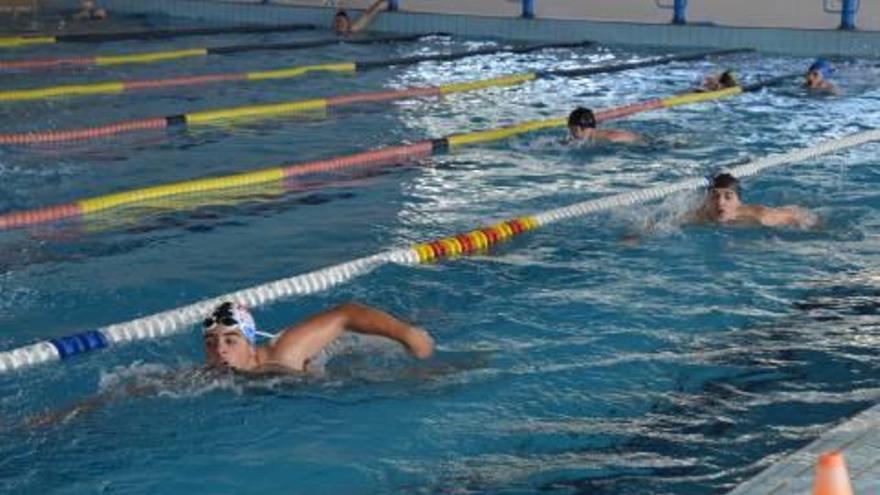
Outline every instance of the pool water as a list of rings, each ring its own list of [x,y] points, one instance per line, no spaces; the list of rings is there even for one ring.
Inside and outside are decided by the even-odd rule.
[[[263,329],[276,330],[326,307],[352,299],[374,305],[431,330],[439,346],[435,359],[416,363],[390,342],[350,337],[335,346],[322,374],[258,380],[186,372],[176,383],[166,376],[202,363],[199,332],[125,346],[0,377],[0,489],[12,493],[476,493],[721,494],[880,397],[877,267],[880,257],[877,145],[871,145],[767,172],[743,184],[746,202],[804,205],[822,216],[821,226],[812,230],[681,227],[671,220],[699,200],[697,194],[566,222],[529,233],[484,255],[420,267],[387,266],[323,293],[278,303],[254,312]],[[874,61],[840,61],[835,79],[846,91],[839,98],[807,95],[797,82],[716,102],[645,113],[606,125],[646,135],[646,146],[564,146],[562,130],[539,132],[398,166],[124,209],[80,221],[0,233],[0,349],[5,350],[158,312],[249,286],[549,208],[714,172],[722,167],[878,126],[880,102]],[[189,130],[125,136],[77,144],[0,149],[0,212],[39,207],[141,186],[335,156],[405,142],[567,114],[575,104],[605,108],[686,91],[707,72],[733,66],[747,80],[800,70],[810,61],[758,53],[583,78],[542,80],[522,86],[348,109],[324,115],[254,121]],[[341,76],[324,74],[296,79],[9,104],[0,107],[4,132],[77,127],[212,108],[455,82],[522,72],[634,60],[662,52],[645,48],[602,47],[484,56]],[[276,68],[332,60],[370,60],[492,46],[495,41],[432,37],[421,42],[249,54],[166,64],[1,75],[5,88]],[[325,32],[84,45],[56,45],[3,53],[4,59],[318,38]],[[30,424],[46,411],[60,411],[96,396],[100,406],[43,427]]]

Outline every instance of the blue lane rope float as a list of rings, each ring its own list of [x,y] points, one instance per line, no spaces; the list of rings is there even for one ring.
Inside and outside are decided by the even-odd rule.
[[[6,373],[32,366],[62,361],[72,357],[134,341],[156,339],[183,332],[201,320],[209,310],[221,301],[233,301],[255,308],[281,299],[320,292],[368,273],[381,265],[392,263],[411,265],[433,262],[483,250],[530,230],[598,212],[658,200],[673,194],[707,187],[710,183],[703,176],[673,183],[605,197],[500,222],[485,228],[404,248],[394,249],[326,268],[260,285],[127,322],[111,325],[81,333],[40,342],[0,353],[0,373]],[[824,142],[815,146],[769,156],[728,170],[733,176],[742,177],[755,175],[768,168],[797,163],[880,140],[880,130],[871,130]]]

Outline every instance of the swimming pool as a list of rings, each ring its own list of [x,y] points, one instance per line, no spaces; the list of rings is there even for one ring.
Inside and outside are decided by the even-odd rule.
[[[8,492],[70,493],[97,490],[137,493],[339,492],[344,493],[720,493],[818,435],[825,427],[875,402],[878,396],[876,278],[876,144],[792,168],[774,169],[744,184],[747,201],[810,206],[824,218],[818,231],[680,228],[665,219],[683,210],[692,197],[671,197],[657,209],[660,228],[633,245],[621,240],[655,210],[644,206],[574,221],[531,233],[481,256],[416,268],[389,265],[330,291],[261,308],[255,315],[264,328],[275,329],[335,303],[355,298],[430,328],[440,347],[435,360],[414,364],[392,345],[368,341],[363,352],[341,350],[323,376],[258,382],[196,378],[153,397],[125,398],[51,428],[20,428],[23,418],[132,383],[160,383],[163,373],[200,364],[198,332],[0,376],[0,487]],[[545,131],[451,153],[408,166],[246,191],[201,207],[125,210],[77,223],[0,233],[3,293],[0,350],[138,317],[237,289],[534,211],[712,172],[721,166],[877,126],[876,70],[868,60],[841,63],[837,79],[847,91],[841,98],[810,98],[793,84],[717,102],[647,113],[608,125],[648,135],[647,147],[564,147],[559,132]],[[586,78],[550,80],[436,99],[413,100],[297,119],[280,119],[85,143],[0,150],[0,212],[59,203],[128,188],[345,154],[378,146],[566,114],[576,103],[603,108],[684,91],[705,72],[730,64],[747,77],[797,71],[808,60],[751,54]],[[461,81],[535,70],[626,60],[656,53],[622,46],[481,57],[345,76],[320,75],[294,80],[9,105],[0,108],[3,126],[19,130],[71,126],[223,106]],[[375,59],[486,46],[492,41],[435,37],[416,44],[329,47],[314,51],[252,54],[187,63],[61,72],[52,83],[259,69],[329,60]],[[46,74],[4,75],[6,88],[40,85]],[[323,33],[227,37],[226,43],[317,37]],[[151,49],[199,46],[218,41],[189,39],[150,44]],[[144,44],[86,47],[86,51],[132,50]],[[58,53],[42,46],[28,55]]]

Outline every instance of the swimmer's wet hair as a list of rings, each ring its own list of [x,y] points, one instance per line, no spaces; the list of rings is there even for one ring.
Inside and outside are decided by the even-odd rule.
[[[334,17],[334,19],[336,18],[343,17],[347,19],[348,19],[348,17],[347,12],[343,9],[341,9],[337,11]]]
[[[592,110],[584,107],[578,107],[571,112],[568,118],[568,126],[572,127],[595,128],[597,124],[596,117]]]
[[[711,183],[709,188],[710,190],[719,189],[732,189],[739,193],[739,189],[740,181],[730,173],[722,172],[712,177]]]
[[[722,88],[730,88],[735,87],[739,85],[734,73],[732,70],[728,69],[723,72],[719,77],[718,81]]]

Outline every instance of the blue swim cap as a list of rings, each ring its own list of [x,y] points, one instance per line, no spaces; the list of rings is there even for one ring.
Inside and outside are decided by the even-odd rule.
[[[256,346],[257,331],[254,318],[245,306],[235,303],[227,301],[217,306],[203,321],[203,334],[211,333],[218,325],[239,330],[240,332],[251,345]]]
[[[828,61],[822,58],[818,58],[808,69],[808,73],[814,71],[820,73],[824,79],[828,79],[834,71],[834,69]]]

